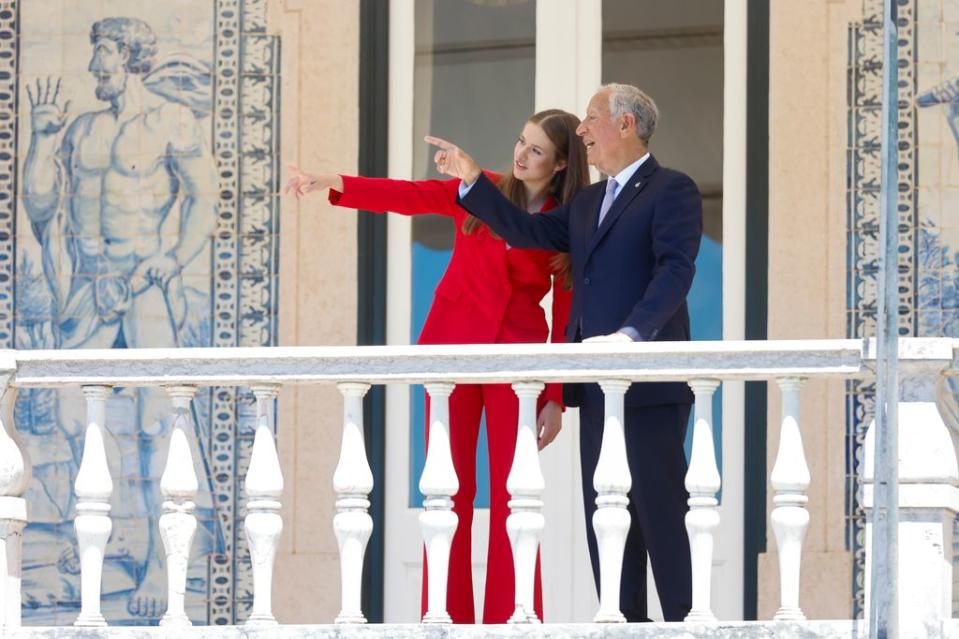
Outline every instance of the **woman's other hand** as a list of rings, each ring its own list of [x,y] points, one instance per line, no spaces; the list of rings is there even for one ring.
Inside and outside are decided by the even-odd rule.
[[[558,403],[554,401],[548,401],[540,412],[537,421],[538,445],[539,450],[541,450],[551,443],[559,433],[562,427],[562,409]]]
[[[343,188],[342,178],[338,175],[314,175],[305,172],[295,165],[289,164],[290,176],[283,190],[283,196],[292,192],[297,199],[310,192],[330,188],[342,192]]]

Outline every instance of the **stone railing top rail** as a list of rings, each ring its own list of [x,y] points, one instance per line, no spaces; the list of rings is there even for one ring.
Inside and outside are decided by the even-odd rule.
[[[873,340],[830,340],[711,341],[622,344],[539,344],[408,346],[341,346],[244,348],[137,349],[0,351],[0,375],[7,375],[10,384],[20,387],[56,386],[84,384],[137,385],[222,385],[359,381],[374,383],[420,383],[439,380],[455,382],[507,382],[524,379],[573,382],[619,379],[638,381],[688,380],[692,378],[763,379],[787,376],[810,377],[862,377],[870,375],[875,351]],[[956,357],[959,340],[940,338],[904,338],[900,340],[900,366],[931,372],[959,372]]]

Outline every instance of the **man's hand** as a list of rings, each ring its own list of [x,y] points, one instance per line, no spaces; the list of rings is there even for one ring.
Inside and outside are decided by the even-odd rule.
[[[611,334],[595,336],[582,340],[582,343],[627,343],[635,341],[628,335],[621,332],[616,332]]]
[[[131,285],[135,293],[140,292],[136,289],[144,282],[165,288],[172,278],[180,273],[181,267],[173,256],[161,253],[152,256],[141,262],[131,276]]]
[[[289,167],[291,175],[287,182],[283,191],[283,195],[292,192],[297,199],[313,191],[321,190],[331,188],[342,192],[343,188],[342,178],[338,175],[315,175],[304,172],[295,165],[290,164]]]
[[[479,166],[472,157],[455,145],[443,139],[431,136],[425,136],[424,141],[439,148],[434,155],[434,161],[438,172],[442,174],[460,178],[467,185],[472,185],[479,177],[481,170]]]
[[[70,104],[69,99],[61,108],[58,102],[61,84],[61,78],[57,79],[53,86],[49,76],[44,84],[40,79],[36,79],[35,93],[31,91],[31,86],[27,83],[26,88],[28,98],[31,108],[32,131],[42,136],[52,136],[59,132],[65,124]]]
[[[548,401],[539,414],[537,421],[538,449],[541,450],[551,443],[559,433],[562,427],[562,410],[559,404],[554,401]]]

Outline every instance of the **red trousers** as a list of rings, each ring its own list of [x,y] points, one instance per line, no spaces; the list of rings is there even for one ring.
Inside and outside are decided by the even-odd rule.
[[[482,412],[485,407],[488,446],[490,483],[490,523],[484,607],[482,622],[490,624],[505,623],[515,610],[514,577],[511,548],[506,529],[509,495],[506,486],[514,452],[518,421],[518,399],[510,386],[505,384],[457,385],[450,398],[450,442],[453,461],[459,483],[459,489],[453,500],[458,521],[451,548],[447,596],[447,610],[454,623],[475,623],[471,558],[471,531],[474,499],[476,494],[476,452]],[[543,616],[540,562],[537,556],[535,580],[534,608],[541,621]],[[424,552],[422,607],[424,615],[427,608],[427,572]],[[428,443],[430,398],[426,395],[426,434]]]

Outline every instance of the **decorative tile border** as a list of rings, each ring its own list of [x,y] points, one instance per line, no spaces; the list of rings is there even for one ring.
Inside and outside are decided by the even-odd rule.
[[[213,122],[214,155],[217,163],[219,192],[217,225],[213,241],[213,346],[227,347],[238,345],[236,329],[238,254],[236,244],[239,193],[238,148],[240,102],[237,84],[240,70],[239,33],[241,8],[239,0],[216,0],[215,86]],[[231,505],[229,509],[217,509],[217,515],[224,542],[223,555],[216,555],[210,565],[208,615],[211,626],[235,622],[233,599],[236,545],[235,522],[237,518],[235,477],[236,473],[236,389],[229,387],[215,387],[212,393],[211,425],[213,466],[211,470],[215,503]]]
[[[19,20],[17,0],[0,0],[0,347],[13,348],[14,324],[16,253],[14,245],[16,223],[17,165],[17,144],[16,125],[18,109],[18,98],[17,83],[19,58],[17,49]]]
[[[848,119],[847,180],[847,337],[875,336],[878,307],[880,188],[881,164],[882,36],[882,0],[864,0],[864,21],[850,26],[848,38],[849,68],[847,78]],[[898,329],[901,336],[918,335],[918,288],[919,230],[917,196],[917,136],[914,100],[916,93],[915,62],[916,54],[915,1],[899,3],[898,29],[899,43],[898,201],[899,219],[899,302]],[[865,431],[874,413],[874,383],[848,382],[846,397],[846,544],[853,555],[852,587],[855,618],[863,615],[865,587],[865,514],[858,499]]]
[[[265,34],[266,0],[245,0],[242,14],[240,95],[239,197],[240,204],[236,238],[239,266],[236,276],[238,281],[237,326],[239,343],[245,346],[268,346],[278,344],[277,326],[278,316],[279,184],[278,154],[280,102],[279,91],[280,55],[279,38]],[[240,490],[239,481],[247,475],[256,421],[255,397],[244,387],[236,402],[236,440],[234,504],[238,516],[245,512],[245,492]],[[247,538],[238,517],[234,551],[234,623],[244,621],[252,609],[253,585]]]

